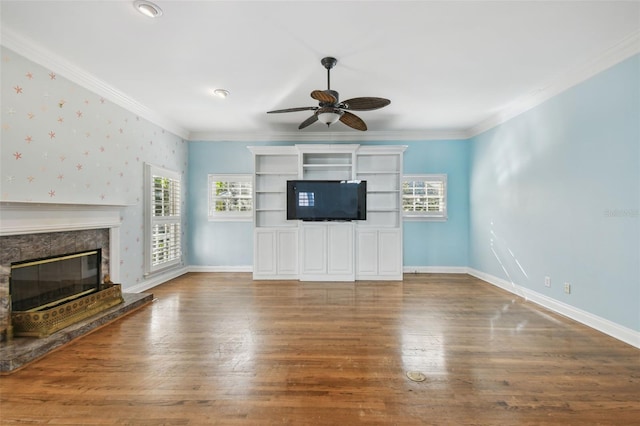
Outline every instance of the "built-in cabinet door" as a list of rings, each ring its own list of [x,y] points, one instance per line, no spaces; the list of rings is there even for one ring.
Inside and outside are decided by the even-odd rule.
[[[402,252],[401,231],[394,229],[370,229],[364,228],[357,231],[357,279],[378,280],[384,279],[395,280],[402,280]]]
[[[327,269],[328,274],[333,275],[354,276],[354,232],[352,224],[334,223],[336,224],[327,224],[327,245],[328,249],[327,258],[328,262]]]
[[[402,251],[401,230],[378,230],[378,274],[384,278],[402,280]]]
[[[254,279],[288,279],[297,278],[298,270],[298,245],[297,229],[266,229],[256,228],[254,236],[254,268],[253,275]]]
[[[378,230],[357,230],[357,268],[358,276],[372,276],[378,273]]]
[[[276,266],[276,231],[256,228],[254,236],[254,278],[259,278],[263,276],[267,276],[276,275],[277,271]]]
[[[277,271],[278,275],[283,276],[291,275],[297,277],[298,271],[298,260],[297,229],[293,229],[289,230],[277,230]]]
[[[355,251],[354,244],[354,228],[352,223],[333,223],[302,224],[300,228],[300,280],[307,281],[355,281],[354,255]]]
[[[304,275],[315,275],[326,274],[327,270],[327,263],[326,259],[327,249],[327,240],[326,236],[327,230],[326,225],[320,224],[316,225],[310,224],[303,224],[300,229],[301,235],[300,253],[301,265],[301,273]]]

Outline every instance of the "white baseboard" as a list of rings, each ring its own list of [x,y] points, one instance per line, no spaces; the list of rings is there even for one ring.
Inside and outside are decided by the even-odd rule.
[[[193,265],[188,267],[188,272],[247,272],[251,273],[253,271],[253,267],[251,265],[231,266],[203,266]]]
[[[493,285],[524,298],[525,300],[530,301],[554,312],[562,315],[640,349],[640,332],[628,328],[580,309],[503,279],[494,276],[468,267],[468,274],[473,276]]]
[[[458,267],[436,266],[403,266],[403,273],[407,274],[416,273],[431,273],[454,274],[468,274],[468,267]]]
[[[143,282],[131,287],[127,287],[124,291],[130,293],[140,293],[150,289],[166,282],[172,279],[176,278],[189,272],[187,267],[180,267],[163,272],[153,276]]]

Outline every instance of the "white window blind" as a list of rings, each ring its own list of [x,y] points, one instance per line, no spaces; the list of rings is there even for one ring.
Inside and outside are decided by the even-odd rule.
[[[152,273],[165,268],[179,264],[182,258],[181,243],[181,181],[178,173],[146,164],[145,182],[146,190],[146,210],[148,217],[145,229],[146,241],[148,249],[148,255],[145,260],[145,273]]]
[[[238,221],[251,220],[253,208],[253,191],[252,184],[253,180],[251,175],[237,175],[209,175],[209,220],[221,220]]]
[[[407,175],[403,176],[402,185],[402,196],[403,216],[405,219],[426,220],[431,219],[446,220],[447,216],[447,176],[444,174],[430,174],[428,175]]]

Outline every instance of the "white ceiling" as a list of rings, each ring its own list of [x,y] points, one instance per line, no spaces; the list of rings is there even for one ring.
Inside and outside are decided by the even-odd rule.
[[[551,88],[561,90],[603,58],[612,57],[640,50],[640,1],[184,1],[155,0],[165,13],[155,20],[143,16],[134,9],[132,1],[1,1],[2,43],[49,66],[72,79],[81,80],[125,104],[141,111],[143,116],[184,137],[214,139],[234,135],[257,135],[262,138],[349,135],[445,135],[468,134],[498,120]],[[390,107],[356,113],[368,124],[369,132],[360,133],[337,122],[328,129],[318,122],[301,131],[296,127],[310,115],[310,111],[267,115],[268,110],[318,105],[309,95],[313,89],[326,89],[326,71],[319,62],[323,56],[336,56],[338,63],[331,73],[331,88],[340,92],[341,100],[365,95],[391,99]],[[210,95],[213,88],[226,88],[232,93],[225,101]]]

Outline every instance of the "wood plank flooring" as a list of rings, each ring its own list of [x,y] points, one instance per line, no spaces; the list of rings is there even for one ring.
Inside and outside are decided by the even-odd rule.
[[[7,376],[0,377],[0,417],[2,424],[109,425],[425,425],[625,425],[640,424],[640,350],[543,309],[467,275],[409,274],[403,282],[302,283],[294,281],[252,281],[249,273],[191,273],[152,289],[157,301]],[[406,371],[419,371],[427,376],[424,382],[409,381]]]

